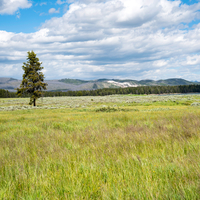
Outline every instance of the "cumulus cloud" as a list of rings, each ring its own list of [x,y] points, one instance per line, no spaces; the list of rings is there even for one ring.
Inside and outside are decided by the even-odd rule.
[[[13,15],[11,14],[13,14],[20,9],[30,8],[32,5],[32,3],[30,1],[26,0],[0,0],[0,15],[7,14]]]
[[[155,0],[143,0],[139,1],[125,0],[106,0],[108,1],[95,0],[91,1],[83,0],[72,2],[67,11],[62,17],[49,20],[44,23],[39,31],[34,33],[26,34],[21,33],[17,34],[0,31],[0,61],[12,67],[14,72],[18,65],[19,69],[27,51],[34,50],[43,62],[46,71],[45,74],[48,79],[69,77],[74,78],[90,79],[95,78],[111,78],[154,79],[176,77],[180,77],[191,80],[200,80],[200,72],[199,68],[200,60],[200,25],[196,25],[193,29],[186,29],[182,27],[193,21],[199,19],[200,2],[194,5],[188,5],[184,4],[179,1]],[[57,11],[53,8],[49,13],[54,13]],[[4,66],[0,64],[1,69]]]
[[[51,8],[50,10],[49,8],[49,14],[59,13],[60,11],[60,9],[56,10],[55,8]]]

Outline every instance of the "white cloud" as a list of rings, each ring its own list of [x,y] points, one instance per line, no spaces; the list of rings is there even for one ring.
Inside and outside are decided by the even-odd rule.
[[[200,55],[196,55],[192,56],[187,56],[187,65],[195,65],[200,64]]]
[[[60,11],[60,9],[56,10],[55,8],[51,8],[50,10],[49,8],[49,13],[52,14],[61,12]]]
[[[41,5],[39,6],[47,5],[47,2],[43,2],[39,4]]]
[[[32,3],[30,1],[26,0],[0,0],[0,15],[7,14],[13,15],[11,14],[13,14],[20,9],[30,8],[32,5]]]
[[[163,67],[163,66],[167,65],[168,62],[164,60],[157,60],[159,61],[155,61],[154,60],[153,65],[159,67]]]
[[[33,49],[43,63],[46,71],[45,75],[48,79],[57,78],[63,78],[67,77],[84,79],[89,78],[116,78],[153,79],[177,77],[193,80],[200,80],[200,25],[196,25],[193,29],[182,29],[182,24],[187,24],[199,18],[200,3],[195,5],[190,5],[181,4],[181,1],[154,0],[145,0],[137,1],[127,0],[89,1],[84,0],[74,2],[69,6],[69,10],[60,18],[53,18],[43,24],[40,30],[34,33],[26,34],[21,33],[17,34],[0,31],[0,62],[1,60],[0,68],[5,63],[13,67],[13,62],[21,68],[21,64],[26,58],[26,52]],[[55,8],[51,8],[48,13],[53,13],[58,12]]]
[[[66,1],[58,0],[57,0],[56,4],[62,5],[60,4],[68,3]]]
[[[18,10],[16,13],[17,18],[19,19],[21,14],[20,13]]]

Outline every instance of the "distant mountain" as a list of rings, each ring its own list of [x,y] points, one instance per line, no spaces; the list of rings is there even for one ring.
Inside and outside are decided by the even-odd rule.
[[[198,81],[196,79],[195,81],[191,81],[191,82],[198,83]]]
[[[10,91],[16,91],[15,88],[19,87],[19,86],[21,83],[21,81],[16,79],[10,78],[8,78],[0,77],[0,89],[4,89]]]
[[[140,81],[128,79],[123,80],[117,79],[104,79],[92,80],[88,81],[77,79],[71,79],[51,80],[44,81],[48,83],[47,91],[53,91],[57,90],[66,91],[70,90],[74,91],[81,90],[89,90],[107,88],[123,88],[128,87],[149,86],[157,86],[155,85],[161,86],[165,86],[170,85],[168,86],[183,85],[200,84],[199,82],[193,82],[182,79],[174,78],[170,78],[172,79],[160,80],[156,81],[152,80],[140,80]],[[13,92],[17,90],[15,89],[20,86],[21,82],[21,80],[19,80],[11,78],[6,78],[0,77],[0,89],[5,89]]]
[[[156,82],[160,85],[171,85],[169,86],[178,85],[188,85],[193,84],[195,83],[182,79],[169,79],[165,80],[160,80]]]
[[[60,80],[59,81],[59,82],[63,82],[68,84],[79,85],[89,82],[87,81],[76,79],[62,79]]]

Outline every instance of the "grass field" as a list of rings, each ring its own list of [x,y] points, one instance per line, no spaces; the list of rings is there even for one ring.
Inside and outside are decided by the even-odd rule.
[[[191,95],[159,96],[153,95],[145,96],[123,95],[101,97],[56,97],[39,99],[36,109],[28,105],[30,99],[0,99],[0,199],[22,199],[26,200],[41,199],[130,199],[181,199],[196,200],[200,199],[200,95]]]

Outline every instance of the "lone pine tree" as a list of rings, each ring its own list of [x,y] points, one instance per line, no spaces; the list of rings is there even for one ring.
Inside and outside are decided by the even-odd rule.
[[[46,90],[47,83],[44,83],[44,74],[40,71],[44,68],[42,67],[41,66],[42,62],[39,62],[39,58],[37,58],[35,53],[32,51],[30,52],[28,52],[27,60],[26,64],[24,61],[22,68],[24,71],[22,83],[21,82],[20,88],[17,88],[17,92],[18,96],[23,96],[23,94],[30,94],[30,103],[28,104],[36,106],[36,100],[42,96],[42,89],[45,90]]]

